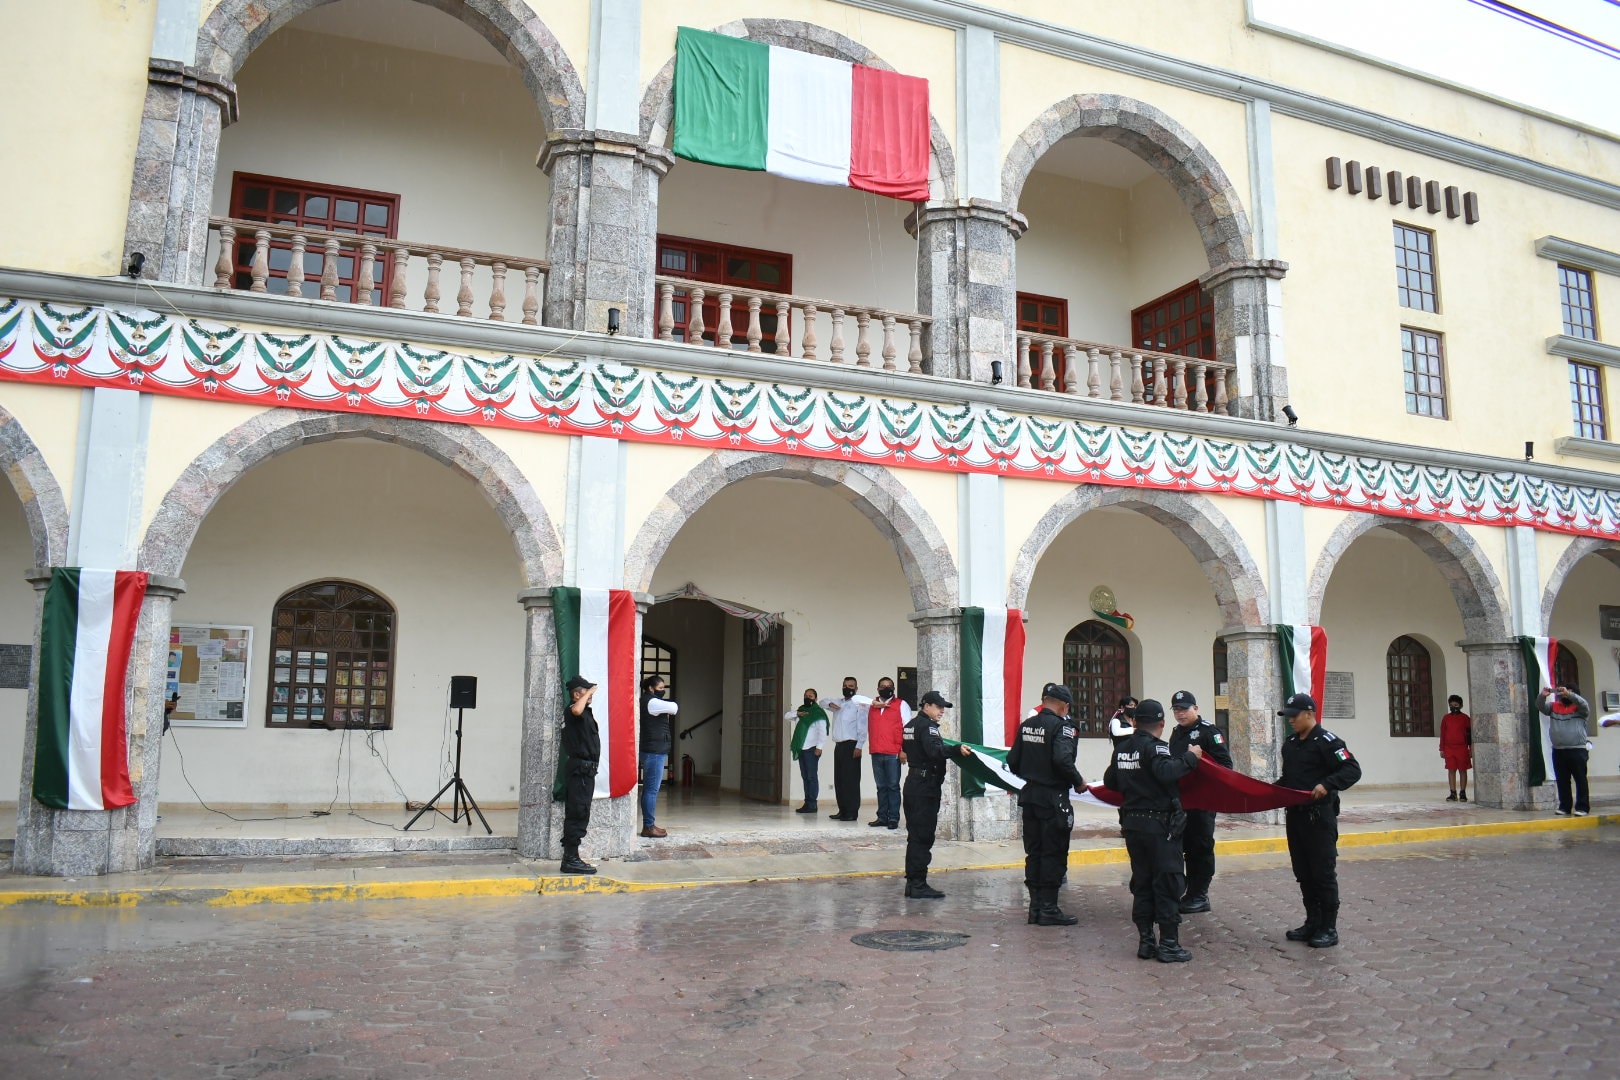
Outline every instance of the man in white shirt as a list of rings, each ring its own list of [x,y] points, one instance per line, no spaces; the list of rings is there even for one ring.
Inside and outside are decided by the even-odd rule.
[[[666,699],[667,683],[663,676],[653,675],[643,679],[639,706],[640,732],[640,764],[642,775],[641,808],[643,826],[639,836],[659,839],[667,836],[667,832],[656,824],[656,804],[665,769],[673,744],[671,719],[679,712],[677,704]]]
[[[785,718],[792,727],[790,754],[799,764],[804,793],[803,804],[794,811],[801,814],[812,814],[818,811],[819,783],[819,760],[822,755],[822,748],[828,736],[830,723],[828,715],[818,703],[818,692],[814,689],[806,689],[801,706],[787,710]]]
[[[825,702],[822,706],[831,716],[831,737],[834,743],[834,785],[837,809],[829,818],[845,821],[858,821],[860,804],[860,757],[867,744],[867,715],[872,699],[858,694],[858,682],[854,676],[847,676],[843,679],[841,700]]]

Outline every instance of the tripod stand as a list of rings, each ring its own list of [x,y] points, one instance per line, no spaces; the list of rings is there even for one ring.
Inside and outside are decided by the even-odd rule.
[[[459,822],[464,816],[470,826],[472,815],[476,813],[487,834],[492,835],[492,831],[462,779],[460,772],[462,744],[462,726],[464,709],[458,707],[457,711],[455,767],[452,777],[418,812],[403,828],[407,831],[430,810],[443,814],[436,804],[446,793],[454,789],[451,815],[447,815],[452,822]]]

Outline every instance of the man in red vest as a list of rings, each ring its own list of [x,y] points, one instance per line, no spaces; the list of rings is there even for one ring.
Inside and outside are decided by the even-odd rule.
[[[903,746],[903,729],[913,717],[908,703],[896,696],[894,680],[886,676],[878,681],[878,695],[868,708],[868,748],[878,795],[877,818],[868,825],[898,830],[901,810],[900,757]]]

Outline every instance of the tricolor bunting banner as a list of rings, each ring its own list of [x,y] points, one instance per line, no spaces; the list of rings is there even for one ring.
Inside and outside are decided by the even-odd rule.
[[[630,792],[637,783],[637,675],[636,606],[633,593],[625,590],[588,589],[555,586],[551,591],[561,675],[564,683],[578,674],[598,685],[591,706],[600,731],[602,755],[596,778],[595,798],[620,797]],[[559,754],[558,778],[565,776],[565,763]],[[565,706],[572,696],[565,691]]]
[[[789,179],[854,188],[899,199],[922,202],[928,199],[929,135],[928,83],[925,79],[681,26],[678,30],[674,79],[674,154],[690,160],[725,167],[766,172]]]
[[[1276,624],[1279,645],[1280,671],[1285,694],[1308,693],[1317,703],[1320,720],[1324,694],[1328,638],[1323,627],[1300,624]]]
[[[1528,705],[1527,728],[1528,783],[1532,788],[1546,784],[1552,759],[1552,750],[1550,736],[1550,718],[1538,709],[1537,702],[1541,689],[1555,686],[1558,642],[1553,638],[1520,636],[1519,641],[1523,658]]]
[[[1025,635],[1022,613],[1016,609],[990,609],[965,606],[960,617],[960,685],[957,711],[963,742],[1001,747],[1009,746],[1020,720],[1019,699],[1022,684]],[[964,769],[962,794],[968,798],[984,795],[984,785],[974,773]]]
[[[109,810],[136,803],[129,772],[126,713],[127,676],[135,631],[148,580],[147,573],[55,567],[44,598],[39,666],[38,725],[33,784],[33,797],[46,806],[72,810]]]

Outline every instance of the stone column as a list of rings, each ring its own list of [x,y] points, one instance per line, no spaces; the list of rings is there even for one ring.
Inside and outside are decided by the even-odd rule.
[[[659,184],[675,161],[671,153],[637,136],[605,131],[560,130],[550,133],[537,162],[551,180],[548,256],[551,268],[547,280],[543,324],[564,329],[606,331],[608,307],[621,308],[621,332],[628,336],[653,338],[656,314],[655,277]]]
[[[553,798],[564,696],[557,652],[550,589],[540,588],[521,591],[516,599],[524,607],[526,619],[524,690],[520,753],[519,810],[517,829],[517,852],[524,858],[560,858],[560,816]]]
[[[174,60],[150,59],[147,90],[138,139],[124,245],[125,266],[130,253],[140,251],[146,258],[143,278],[198,286],[204,283],[210,212],[221,130],[239,117],[235,84]]]
[[[1282,348],[1281,280],[1288,270],[1288,263],[1272,259],[1232,261],[1202,274],[1198,282],[1214,298],[1217,357],[1233,359],[1237,367],[1239,392],[1230,397],[1229,411],[1233,415],[1266,420],[1275,420],[1288,397],[1285,361]]]
[[[1028,227],[1028,220],[1014,209],[989,200],[973,198],[959,202],[929,202],[908,217],[907,229],[919,239],[918,311],[933,318],[926,354],[931,357],[930,374],[987,383],[992,379],[992,361],[1002,362],[1004,383],[1016,382],[1013,362],[1016,324],[1016,264],[1014,245]]]
[[[1531,704],[1526,687],[1523,657],[1518,641],[1464,641],[1459,642],[1467,662],[1469,712],[1472,719],[1474,770],[1474,801],[1477,805],[1504,809],[1527,810],[1553,805],[1554,799],[1550,761],[1548,765],[1548,782],[1537,790],[1529,786],[1528,770]]]
[[[1278,645],[1275,631],[1268,627],[1228,627],[1218,635],[1227,647],[1228,683],[1231,751],[1235,770],[1270,782],[1280,773],[1280,744],[1286,733],[1283,719],[1276,715],[1285,697],[1278,662]]]
[[[126,732],[131,783],[138,802],[128,807],[107,811],[60,810],[41,804],[32,797],[32,781],[38,734],[38,671],[44,590],[50,581],[49,568],[34,568],[27,577],[37,589],[33,669],[28,697],[23,754],[22,784],[18,800],[16,841],[12,864],[16,873],[45,876],[74,877],[130,872],[151,867],[155,859],[155,834],[172,602],[186,591],[183,580],[152,575],[138,619],[129,670]]]

